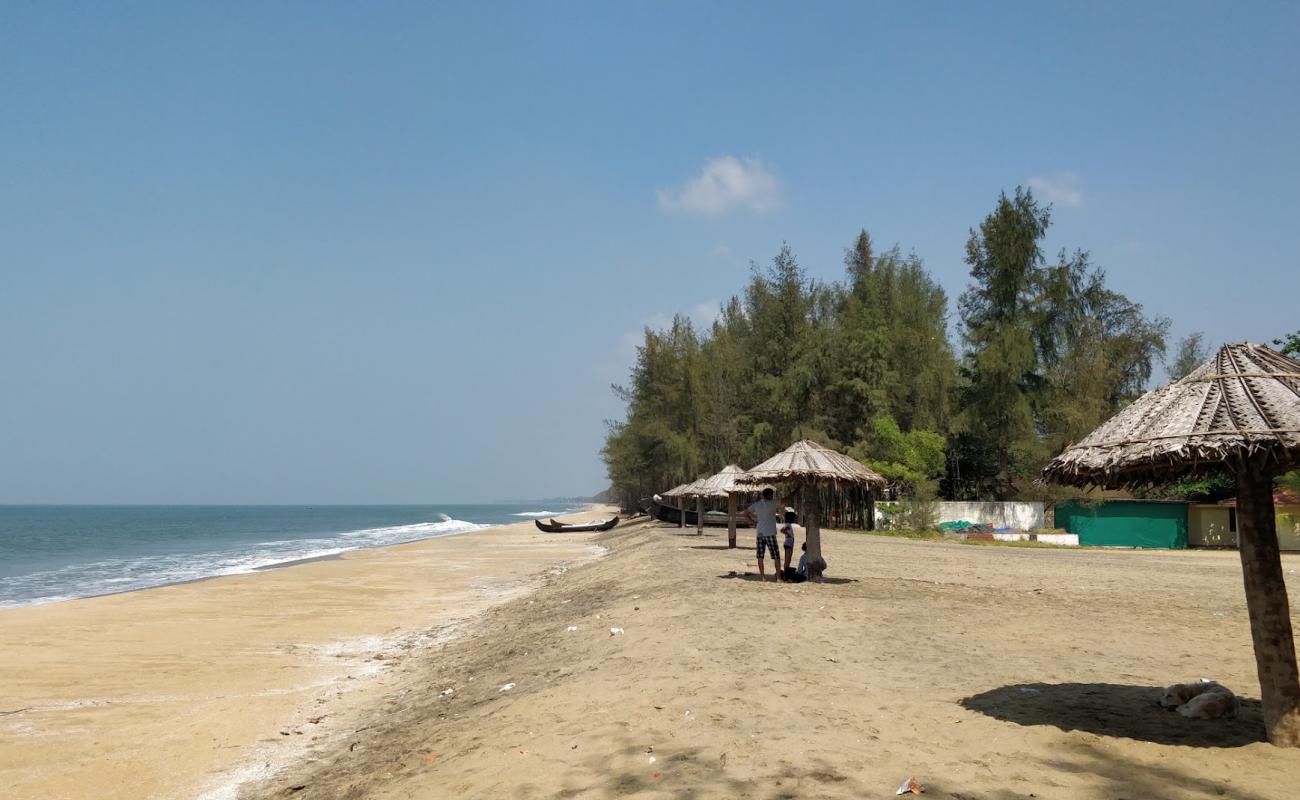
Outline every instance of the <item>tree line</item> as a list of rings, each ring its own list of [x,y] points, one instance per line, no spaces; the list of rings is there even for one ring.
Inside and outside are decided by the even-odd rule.
[[[709,330],[699,330],[681,314],[665,330],[646,329],[627,383],[612,388],[627,407],[625,420],[610,422],[602,454],[614,494],[625,503],[714,472],[729,463],[751,466],[804,437],[857,457],[890,480],[904,497],[1000,501],[1043,492],[1031,482],[1045,462],[1141,394],[1165,355],[1170,323],[1107,286],[1104,273],[1083,250],[1062,251],[1050,262],[1041,249],[1052,215],[1026,188],[1009,195],[1001,194],[993,211],[969,234],[965,257],[972,281],[959,298],[956,337],[950,337],[948,296],[917,255],[894,248],[879,252],[864,229],[845,251],[843,280],[828,282],[811,279],[788,244],[765,266],[754,265],[746,287],[724,304]],[[1203,362],[1204,338],[1197,333],[1180,342],[1170,373]]]

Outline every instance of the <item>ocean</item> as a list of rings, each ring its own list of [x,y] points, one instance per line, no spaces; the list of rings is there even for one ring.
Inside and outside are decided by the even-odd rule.
[[[497,504],[485,505],[364,506],[0,506],[0,608],[35,604],[133,590],[216,576],[246,573],[300,560],[323,557],[358,549],[463,533],[487,527],[570,512],[574,508]]]

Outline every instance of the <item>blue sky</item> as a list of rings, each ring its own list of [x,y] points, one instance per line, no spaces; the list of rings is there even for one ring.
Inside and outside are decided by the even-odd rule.
[[[787,240],[813,276],[832,280],[857,229],[917,253],[954,298],[968,281],[962,245],[1002,191],[1029,183],[1056,206],[1048,247],[1088,248],[1116,288],[1172,321],[1175,336],[1200,328],[1212,341],[1265,340],[1300,327],[1300,51],[1300,4],[1217,4],[647,4],[12,4],[0,21],[0,502],[468,502],[594,492],[603,487],[602,421],[622,412],[607,386],[625,376],[636,331],[681,310],[703,319]]]

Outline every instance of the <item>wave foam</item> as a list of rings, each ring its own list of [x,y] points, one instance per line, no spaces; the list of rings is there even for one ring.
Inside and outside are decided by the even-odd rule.
[[[475,531],[491,526],[440,516],[439,521],[357,530],[319,537],[262,542],[227,550],[147,556],[129,559],[107,559],[5,578],[0,584],[0,608],[42,604],[69,599],[116,593],[229,575],[244,574],[299,561],[328,557],[363,548],[384,546]]]

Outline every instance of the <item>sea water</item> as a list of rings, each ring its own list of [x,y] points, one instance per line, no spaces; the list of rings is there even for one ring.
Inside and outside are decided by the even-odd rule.
[[[486,527],[565,513],[573,508],[499,504],[491,505],[373,506],[0,506],[0,607],[11,607],[126,591],[223,575],[245,573],[307,559],[326,557],[352,550],[469,532]]]

